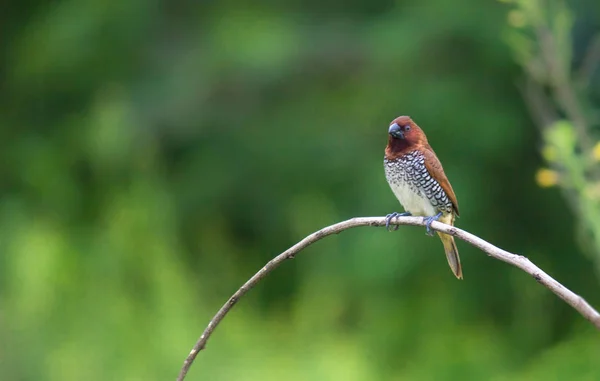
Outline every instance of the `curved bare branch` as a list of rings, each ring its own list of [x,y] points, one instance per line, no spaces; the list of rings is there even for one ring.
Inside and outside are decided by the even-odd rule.
[[[287,259],[293,258],[306,247],[323,238],[351,228],[363,226],[385,226],[385,217],[361,217],[347,220],[324,228],[309,235],[299,242],[270,261],[235,292],[210,321],[208,325],[187,357],[176,381],[183,381],[187,373],[198,353],[205,348],[206,343],[218,325],[239,299],[243,296],[260,281]],[[505,251],[462,229],[434,221],[431,225],[432,229],[454,236],[480,249],[489,256],[517,267],[530,275],[539,283],[547,288],[570,305],[600,330],[600,314],[580,296],[571,291],[550,276],[525,257]],[[425,226],[424,217],[400,217],[393,220],[391,224],[398,225]]]

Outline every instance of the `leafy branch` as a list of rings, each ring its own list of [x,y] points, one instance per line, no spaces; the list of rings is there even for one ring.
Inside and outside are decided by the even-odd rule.
[[[540,168],[536,176],[538,184],[543,187],[558,186],[578,219],[577,231],[584,242],[581,247],[590,253],[595,262],[598,274],[600,274],[600,166],[600,144],[595,137],[598,121],[590,93],[592,80],[600,65],[600,32],[591,37],[586,51],[579,60],[574,58],[573,38],[572,33],[575,19],[565,0],[501,0],[512,4],[513,9],[508,13],[508,22],[510,29],[507,34],[507,40],[526,77],[521,86],[521,91],[531,115],[541,132],[544,144],[541,153],[549,168]],[[579,67],[573,67],[576,61],[581,61]]]

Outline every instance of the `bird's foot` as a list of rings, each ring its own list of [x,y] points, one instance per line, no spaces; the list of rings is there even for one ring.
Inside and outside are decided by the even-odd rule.
[[[431,224],[433,221],[437,221],[442,215],[442,212],[439,212],[439,213],[433,216],[425,217],[424,220],[426,223],[426,234],[430,236],[432,236],[434,235],[431,229]]]
[[[395,218],[403,216],[411,216],[411,213],[407,212],[402,213],[394,212],[387,215],[386,216],[386,229],[389,231],[393,231],[397,230],[399,226],[394,224],[390,230],[390,223],[393,218]]]

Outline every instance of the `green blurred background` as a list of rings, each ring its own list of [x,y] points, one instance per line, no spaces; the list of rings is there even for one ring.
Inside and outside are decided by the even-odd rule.
[[[600,101],[600,73],[597,66],[600,3],[594,0],[572,2],[523,0],[517,2],[432,0],[250,1],[30,0],[0,6],[0,380],[173,380],[204,326],[228,297],[267,261],[315,230],[351,217],[383,215],[402,210],[385,181],[382,160],[389,122],[398,115],[411,115],[426,131],[458,196],[461,214],[457,225],[509,251],[522,254],[596,306],[600,306],[600,227],[597,131]],[[404,227],[391,234],[380,228],[358,228],[320,241],[272,273],[234,307],[194,364],[186,380],[599,380],[599,333],[574,310],[522,272],[458,241],[466,279],[458,282],[449,271],[440,241],[426,236],[423,228]],[[564,100],[577,102],[583,122]],[[536,99],[551,103],[536,110]],[[560,95],[569,87],[571,99]]]

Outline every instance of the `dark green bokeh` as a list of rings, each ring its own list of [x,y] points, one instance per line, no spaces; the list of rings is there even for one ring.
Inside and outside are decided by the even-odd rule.
[[[461,214],[457,225],[507,250],[524,255],[596,306],[600,305],[597,273],[576,242],[575,220],[557,188],[541,189],[535,182],[541,140],[515,84],[523,76],[505,39],[509,6],[498,2],[435,0],[422,1],[168,1],[162,2],[98,0],[49,2],[35,1],[6,5],[0,13],[0,185],[0,378],[8,380],[174,380],[183,360],[213,314],[238,287],[271,258],[318,228],[355,216],[380,216],[401,209],[384,179],[382,158],[390,119],[409,114],[424,128],[458,196]],[[524,273],[459,242],[465,281],[457,281],[448,268],[440,241],[426,236],[423,228],[405,227],[391,234],[382,229],[359,228],[319,242],[266,278],[234,308],[196,360],[188,380],[599,380],[599,334],[580,315]],[[590,1],[575,4],[584,21],[575,34],[575,46],[585,43],[598,23],[599,6]]]

